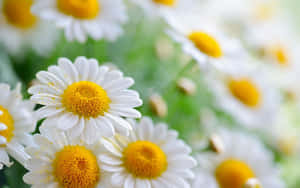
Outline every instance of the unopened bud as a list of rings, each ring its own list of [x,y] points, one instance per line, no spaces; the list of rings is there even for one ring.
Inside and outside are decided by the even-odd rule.
[[[157,116],[161,117],[165,117],[167,114],[167,105],[163,98],[159,95],[157,94],[153,94],[150,98],[149,100],[150,106],[152,110]]]

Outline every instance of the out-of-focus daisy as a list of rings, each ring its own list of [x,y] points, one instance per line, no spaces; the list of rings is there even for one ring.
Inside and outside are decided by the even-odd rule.
[[[93,59],[87,59],[84,57],[78,57],[74,64],[69,60],[61,57],[58,61],[58,66],[50,66],[47,71],[42,71],[37,74],[37,78],[40,83],[35,85],[28,90],[32,95],[31,100],[37,103],[45,106],[38,110],[39,118],[47,117],[42,126],[46,126],[53,121],[57,121],[57,127],[61,130],[66,131],[72,138],[80,136],[89,143],[93,142],[97,136],[101,135],[110,136],[114,135],[116,131],[127,136],[131,127],[129,123],[121,117],[139,118],[141,114],[133,107],[141,106],[142,102],[137,92],[132,90],[127,89],[134,84],[133,78],[123,77],[123,73],[117,70],[110,70],[105,66],[99,66],[97,60]]]
[[[29,157],[24,150],[23,145],[28,145],[32,143],[31,137],[30,133],[35,130],[36,120],[33,115],[33,105],[28,101],[22,101],[22,97],[20,91],[20,85],[17,86],[15,90],[10,90],[10,87],[6,84],[0,84],[0,147],[0,169],[2,169],[3,165],[9,166],[13,163],[9,159],[9,155],[16,159],[18,161],[23,164]]]
[[[244,133],[226,130],[223,130],[218,133],[222,139],[225,149],[223,153],[219,154],[210,152],[200,153],[197,157],[199,164],[198,174],[193,183],[192,188],[204,187],[209,188],[243,188],[247,184],[255,184],[251,187],[260,188],[283,188],[284,184],[280,179],[278,170],[273,163],[273,157],[272,155],[257,138],[251,136]]]
[[[258,129],[262,130],[271,128],[276,116],[278,112],[281,99],[278,89],[269,82],[268,79],[264,74],[265,73],[255,69],[251,70],[239,69],[240,70],[219,74],[211,74],[207,75],[207,82],[209,86],[212,90],[214,95],[216,96],[217,104],[226,111],[234,117],[239,123],[248,128],[253,129]]]
[[[239,58],[246,54],[245,53],[239,42],[235,39],[229,38],[220,33],[217,25],[213,24],[212,20],[207,20],[198,13],[191,12],[187,13],[185,8],[174,12],[165,12],[164,17],[166,21],[170,26],[167,32],[173,40],[180,43],[184,52],[193,57],[199,64],[202,68],[206,68],[207,66],[224,67],[229,66],[229,62],[228,59],[233,58]]]
[[[76,40],[82,43],[86,41],[89,36],[96,40],[99,40],[103,38],[110,40],[115,40],[123,31],[121,26],[127,19],[126,11],[125,10],[125,6],[122,0],[90,0],[86,1],[72,0],[36,0],[36,1],[32,8],[33,12],[43,19],[48,20],[55,22],[57,26],[64,29],[66,38],[70,41]]]
[[[103,139],[103,144],[108,151],[100,155],[99,159],[101,160],[103,170],[111,173],[111,181],[113,186],[128,188],[136,188],[145,187],[150,188],[173,187],[190,187],[187,181],[188,179],[193,178],[194,175],[191,170],[196,164],[195,160],[189,156],[191,149],[182,141],[177,139],[178,133],[175,131],[168,130],[167,125],[161,124],[154,126],[152,120],[148,118],[143,118],[140,123],[132,122],[134,130],[131,133],[129,137],[123,137],[116,135],[114,139]]]
[[[101,146],[99,141],[94,144],[88,144],[82,140],[78,139],[70,139],[65,133],[52,129],[41,129],[41,134],[34,135],[35,145],[26,148],[26,152],[30,155],[30,159],[25,162],[25,167],[30,171],[24,175],[23,179],[26,183],[38,188],[48,187],[59,188],[63,187],[70,188],[95,188],[110,187],[107,183],[105,175],[101,169],[101,164],[97,157],[100,154]]]
[[[15,55],[23,55],[25,51],[28,51],[28,49],[32,49],[41,55],[47,55],[54,46],[59,36],[57,30],[53,26],[46,22],[42,22],[35,16],[29,11],[34,0],[0,0],[0,43],[2,43],[10,54]]]

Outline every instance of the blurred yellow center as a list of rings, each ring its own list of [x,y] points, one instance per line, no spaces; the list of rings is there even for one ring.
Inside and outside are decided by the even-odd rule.
[[[15,135],[13,134],[14,128],[14,121],[12,117],[8,111],[8,110],[3,107],[0,104],[0,123],[1,123],[5,124],[7,128],[4,130],[0,131],[0,135],[6,138],[7,142],[9,142],[12,138]]]
[[[257,5],[257,6],[254,13],[255,17],[259,20],[263,20],[262,21],[271,19],[275,13],[276,5],[272,3],[263,3],[265,4],[261,4]]]
[[[221,47],[217,40],[211,36],[206,33],[202,32],[193,32],[188,36],[189,38],[200,51],[211,57],[218,58],[220,58],[223,54]]]
[[[62,150],[56,153],[56,156],[53,162],[54,175],[61,187],[70,188],[94,188],[100,180],[100,170],[98,165],[96,156],[89,150],[82,146],[65,146]]]
[[[79,19],[93,19],[99,15],[100,9],[101,8],[98,0],[57,0],[57,5],[59,10],[65,14],[72,16]]]
[[[86,117],[86,118],[102,116],[109,110],[110,99],[107,94],[105,90],[100,86],[95,83],[88,81],[81,81],[72,84],[65,90],[62,96],[62,102],[66,109],[71,112],[77,115]]]
[[[173,6],[176,2],[176,0],[152,0],[156,3],[161,4],[168,6]]]
[[[247,181],[251,178],[255,178],[255,175],[251,168],[245,163],[241,161],[233,159],[229,159],[221,163],[216,169],[215,173],[215,177],[220,187],[221,188],[243,188],[243,187]]]
[[[260,105],[261,99],[261,95],[259,90],[255,84],[250,80],[246,78],[236,80],[236,79],[229,80],[228,87],[233,96],[236,98],[245,105],[249,106],[250,107],[256,107]]]
[[[3,12],[8,22],[16,27],[23,29],[27,29],[32,28],[35,24],[37,20],[37,18],[31,13],[30,9],[32,4],[33,4],[33,0],[4,0],[3,5]]]
[[[165,153],[155,144],[151,142],[147,141],[136,141],[136,142],[129,144],[127,148],[124,151],[124,164],[127,170],[136,177],[141,178],[146,178],[150,179],[159,177],[167,168],[167,161]]]
[[[286,49],[280,46],[275,46],[277,47],[273,47],[271,51],[271,53],[274,57],[277,62],[281,65],[284,66],[288,66],[289,64],[288,51],[287,53]]]

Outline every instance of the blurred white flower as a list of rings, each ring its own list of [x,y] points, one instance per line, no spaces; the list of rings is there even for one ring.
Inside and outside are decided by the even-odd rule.
[[[89,36],[96,40],[105,39],[112,41],[117,39],[123,32],[121,25],[127,21],[127,16],[124,4],[122,0],[98,0],[80,1],[58,0],[36,0],[32,8],[33,13],[39,16],[40,18],[54,22],[58,27],[64,29],[66,38],[70,41],[76,40],[83,43],[87,40]]]
[[[48,118],[43,122],[42,126],[52,126],[55,120],[59,129],[67,132],[69,137],[81,137],[88,143],[92,143],[100,136],[112,136],[117,132],[127,136],[131,128],[130,124],[121,117],[137,118],[141,116],[140,112],[134,109],[143,103],[136,91],[127,89],[134,84],[134,80],[128,77],[124,77],[122,72],[115,70],[110,70],[105,66],[99,66],[97,60],[93,59],[87,59],[84,57],[78,57],[73,64],[69,59],[61,58],[58,61],[58,66],[50,66],[47,71],[42,71],[37,74],[37,78],[40,83],[31,87],[28,91],[33,95],[30,99],[34,102],[45,106],[37,111],[39,118]]]
[[[133,129],[129,137],[123,137],[116,135],[114,139],[103,139],[103,143],[107,151],[100,155],[100,160],[103,165],[103,170],[111,174],[111,181],[113,186],[127,188],[147,188],[176,187],[190,187],[188,180],[193,178],[194,174],[191,170],[196,164],[195,160],[190,156],[191,149],[181,140],[177,138],[178,134],[176,131],[168,130],[167,125],[163,124],[158,124],[155,126],[150,118],[143,118],[139,123],[132,121]]]
[[[34,0],[0,0],[0,41],[11,55],[18,56],[23,56],[26,51],[32,49],[40,55],[46,56],[52,50],[56,43],[59,37],[59,33],[55,27],[47,22],[40,20],[29,11]]]
[[[36,123],[36,119],[33,114],[33,109],[34,105],[28,101],[22,101],[22,98],[19,84],[15,90],[10,90],[9,85],[5,84],[0,84],[0,147],[0,169],[2,169],[3,165],[9,166],[13,163],[9,161],[9,155],[14,158],[24,166],[24,163],[29,157],[24,150],[24,145],[32,145],[32,136],[29,134],[35,130]]]
[[[261,142],[255,137],[240,132],[229,130],[221,130],[217,132],[221,138],[225,147],[225,149],[223,153],[206,152],[197,154],[197,158],[199,163],[199,168],[192,186],[192,188],[197,188],[201,187],[210,188],[242,188],[251,180],[255,180],[260,183],[262,188],[283,188],[284,184],[280,178],[279,171],[273,163],[273,157],[271,152],[267,150]]]

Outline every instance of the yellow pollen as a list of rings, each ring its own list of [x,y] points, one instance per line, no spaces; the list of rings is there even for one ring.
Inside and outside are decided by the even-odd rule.
[[[124,151],[124,163],[125,167],[129,173],[130,173],[134,176],[140,178],[150,179],[159,177],[167,168],[167,159],[165,153],[155,144],[151,142],[147,141],[136,141],[136,142],[129,144],[127,148]]]
[[[93,188],[97,185],[100,180],[100,170],[98,165],[96,156],[89,150],[82,146],[65,146],[62,150],[56,153],[56,156],[53,162],[53,170],[54,176],[61,187],[68,188]]]
[[[174,6],[176,2],[176,0],[152,0],[156,3],[161,4],[167,6]]]
[[[13,134],[14,128],[14,121],[12,117],[8,111],[8,110],[3,107],[0,104],[0,110],[2,113],[2,114],[0,113],[0,123],[2,123],[6,125],[7,129],[0,131],[0,135],[6,138],[7,142],[9,142],[12,138],[15,135]],[[0,145],[0,146],[4,146],[2,145]]]
[[[3,5],[3,12],[8,22],[14,26],[23,29],[27,29],[32,28],[35,24],[37,20],[36,16],[33,15],[30,10],[32,3],[33,5],[33,0],[4,0]]]
[[[100,9],[101,8],[98,0],[57,0],[57,6],[59,10],[65,14],[72,16],[79,19],[93,19],[99,15]]]
[[[261,100],[261,96],[260,91],[254,83],[250,80],[246,78],[236,80],[236,79],[229,80],[228,87],[232,95],[236,98],[242,103],[247,106],[252,108],[257,107],[260,105]]]
[[[109,110],[110,99],[107,94],[105,90],[100,86],[95,83],[88,81],[81,81],[72,84],[65,90],[62,96],[62,102],[66,109],[71,112],[77,115],[86,117],[86,118],[102,116]]]
[[[216,168],[215,173],[215,177],[220,187],[221,188],[243,188],[243,187],[247,181],[251,178],[255,178],[255,175],[251,168],[245,163],[239,160],[231,159],[230,159],[223,162]]]
[[[220,45],[216,39],[206,33],[202,32],[192,32],[188,37],[201,52],[204,53],[209,56],[215,58],[219,58],[223,56],[223,53]]]

